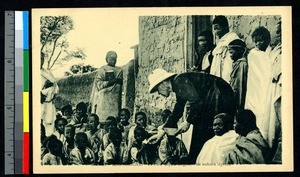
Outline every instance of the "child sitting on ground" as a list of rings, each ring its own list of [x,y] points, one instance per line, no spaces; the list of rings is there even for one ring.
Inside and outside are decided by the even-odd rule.
[[[70,153],[75,147],[74,134],[75,136],[75,127],[73,125],[69,124],[68,125],[67,124],[65,128],[64,135],[66,140],[63,145],[63,153],[65,157],[66,161],[67,159],[67,164],[71,164],[69,163],[70,161]]]
[[[118,122],[118,128],[121,130],[122,134],[122,141],[126,143],[129,141],[127,139],[128,137],[129,130],[131,126],[129,122],[130,116],[130,111],[128,109],[124,108],[119,111]]]
[[[61,117],[62,116],[57,116],[56,120],[54,122],[55,127],[56,131],[52,134],[56,136],[58,140],[60,140],[63,144],[65,140],[64,131],[65,127],[67,123],[67,120]]]
[[[168,118],[172,113],[169,109],[166,109],[164,110],[163,111],[161,114],[161,117],[162,125],[159,126],[158,128],[159,129],[157,130],[162,129]]]
[[[147,123],[147,117],[145,113],[143,112],[137,112],[135,115],[135,125],[130,128],[128,135],[128,148],[130,149],[132,147],[132,143],[133,143],[135,139],[134,138],[134,129],[138,126],[142,127],[146,129]]]
[[[73,114],[71,113],[73,113],[72,106],[68,104],[68,105],[63,106],[61,110],[63,118],[65,118],[66,119],[69,124],[72,119]]]
[[[76,147],[70,152],[70,164],[83,165],[95,164],[95,156],[92,150],[89,148],[87,146],[88,139],[86,134],[82,132],[78,132],[75,136],[75,143]]]
[[[97,128],[99,124],[99,116],[98,118],[97,114],[91,114],[88,119],[88,121],[89,131],[86,132],[88,139],[88,146],[91,148],[95,155],[96,159],[96,163],[98,164],[102,162],[103,162],[103,157],[101,156],[103,155],[99,156],[99,151],[103,142],[103,137],[106,133],[106,130]]]
[[[75,126],[75,130],[76,134],[78,132],[84,132],[86,131],[87,119],[88,118],[87,111],[87,107],[85,103],[83,102],[81,102],[76,105],[76,107],[75,114],[70,122],[70,124],[71,124]]]
[[[172,125],[165,125],[163,129],[167,133],[161,141],[158,150],[158,154],[159,158],[157,162],[155,163],[160,164],[186,164],[188,161],[188,153],[186,148],[182,140],[178,139],[176,136],[177,128],[177,124],[175,123]]]
[[[235,104],[237,108],[237,110],[243,110],[245,105],[247,82],[248,66],[247,59],[245,55],[246,49],[246,43],[239,39],[235,39],[237,40],[234,40],[228,44],[228,50],[230,54],[230,57],[233,61],[233,68],[230,76],[230,80],[229,82],[234,92],[234,96]]]
[[[146,138],[147,138],[147,133],[143,127],[137,126],[134,130],[134,135],[135,141],[134,141],[130,150],[130,152],[132,164],[149,164],[149,157],[148,159],[149,154],[147,153],[149,153],[147,149],[148,149]]]
[[[49,152],[46,154],[44,156],[42,160],[42,165],[62,165],[62,147],[63,145],[61,141],[57,140],[57,138],[53,135],[51,135],[48,140],[47,147]]]
[[[122,139],[122,134],[120,130],[116,127],[111,127],[113,128],[110,128],[108,136],[111,143],[107,146],[104,152],[104,164],[108,165],[117,164],[127,164],[128,162],[128,150],[125,144],[126,143],[121,143]]]
[[[107,118],[105,122],[105,131],[108,132],[104,134],[103,139],[102,149],[105,150],[106,148],[110,143],[109,137],[109,133],[108,133],[111,128],[116,127],[117,127],[117,121],[115,117],[111,116],[107,117]]]

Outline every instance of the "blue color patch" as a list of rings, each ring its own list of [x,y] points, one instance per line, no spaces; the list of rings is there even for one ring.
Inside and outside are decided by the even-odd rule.
[[[29,32],[28,34],[29,29],[28,22],[29,24],[28,17],[28,11],[23,11],[23,48],[24,50],[28,50],[29,48],[29,42],[28,40],[29,36]]]

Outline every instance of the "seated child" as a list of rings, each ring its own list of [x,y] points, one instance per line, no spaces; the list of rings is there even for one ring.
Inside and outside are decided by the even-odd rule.
[[[214,117],[213,128],[215,135],[215,136],[207,141],[204,145],[199,154],[197,159],[196,164],[222,164],[227,153],[227,151],[233,148],[235,144],[237,136],[238,136],[232,128],[233,124],[233,118],[229,115],[225,113],[221,113],[219,114],[218,114]]]
[[[70,122],[70,124],[74,125],[75,126],[75,130],[76,134],[78,132],[84,132],[86,131],[87,119],[88,115],[87,114],[87,107],[85,103],[83,102],[81,102],[76,105],[76,107],[75,114]]]
[[[134,130],[134,135],[135,141],[134,141],[130,150],[131,160],[133,164],[149,164],[149,160],[148,156],[149,156],[147,149],[147,143],[146,139],[147,137],[147,133],[144,128],[140,127],[141,126],[136,126],[136,128]]]
[[[67,159],[67,164],[71,164],[69,163],[70,161],[70,153],[75,147],[74,134],[75,136],[75,128],[72,124],[68,124],[68,126],[67,124],[65,128],[64,135],[66,140],[63,145],[63,153],[65,157],[66,161]]]
[[[73,114],[71,113],[73,113],[72,106],[68,104],[68,105],[63,106],[61,110],[63,117],[64,118],[66,119],[69,124],[72,119]]]
[[[122,134],[120,130],[116,127],[112,127],[109,131],[109,132],[108,136],[111,143],[107,146],[104,152],[104,164],[108,165],[117,164],[127,164],[128,162],[128,150],[125,144],[126,143],[121,143],[122,139]]]
[[[177,127],[168,127],[167,124],[164,128],[166,134],[162,140],[161,141],[158,150],[158,157],[159,157],[158,161],[155,162],[158,164],[186,164],[188,160],[188,153],[186,148],[182,140],[178,139],[175,135],[177,130]]]
[[[105,122],[105,131],[108,132],[104,134],[103,139],[102,150],[105,150],[106,148],[110,143],[109,137],[109,133],[108,133],[111,128],[116,127],[117,127],[117,121],[115,117],[111,116],[107,117],[107,118]]]
[[[64,130],[67,123],[67,120],[61,117],[57,116],[56,120],[54,122],[55,127],[56,131],[52,134],[56,136],[58,140],[59,140],[63,143],[65,141]]]
[[[228,44],[228,50],[230,54],[230,57],[233,61],[233,68],[230,76],[230,80],[229,82],[234,92],[234,96],[235,104],[237,108],[237,110],[243,110],[245,105],[246,92],[247,84],[248,64],[247,59],[245,55],[246,49],[246,45],[242,40],[238,39],[237,39],[235,40],[234,40]]]
[[[47,147],[49,152],[46,154],[44,156],[42,160],[42,165],[62,165],[62,146],[63,146],[62,142],[57,139],[54,135],[51,135],[48,140]]]
[[[89,148],[87,146],[88,141],[87,136],[86,134],[82,132],[78,132],[75,136],[75,147],[70,153],[70,164],[83,165],[87,165],[94,164],[95,162],[95,156],[92,150]]]
[[[132,147],[132,143],[133,143],[135,139],[134,138],[134,130],[136,126],[138,126],[142,127],[146,129],[147,123],[147,117],[145,113],[143,112],[137,112],[135,115],[135,125],[130,128],[128,135],[128,148],[130,149]]]
[[[229,150],[225,158],[224,163],[227,164],[266,164],[270,162],[270,148],[257,127],[256,122],[256,118],[254,114],[251,110],[242,110],[237,113],[235,117],[235,121],[234,128],[237,134],[241,135],[238,136],[235,144],[233,148]]]
[[[161,113],[161,117],[162,125],[159,126],[158,129],[162,129],[168,118],[172,113],[169,109],[167,109],[163,110],[163,112]]]
[[[126,144],[128,141],[127,141],[129,130],[131,126],[129,123],[130,115],[130,111],[128,109],[124,108],[119,111],[118,122],[118,127],[122,132],[122,142],[123,140]]]
[[[91,114],[88,119],[89,132],[88,130],[86,133],[88,140],[88,146],[91,148],[95,155],[97,163],[103,161],[102,154],[99,159],[99,156],[98,158],[99,152],[99,151],[103,142],[103,137],[105,133],[106,135],[106,130],[97,128],[99,124],[99,117],[96,115],[98,114]]]

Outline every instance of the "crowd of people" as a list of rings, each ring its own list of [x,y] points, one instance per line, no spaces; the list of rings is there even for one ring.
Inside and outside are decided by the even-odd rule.
[[[113,109],[119,111],[113,115],[98,115],[98,104],[92,104],[92,108],[88,109],[89,104],[82,102],[78,103],[74,111],[71,105],[65,105],[53,119],[55,125],[48,125],[48,120],[42,117],[41,132],[41,159],[42,165],[77,165],[148,164],[197,164],[201,165],[218,164],[282,164],[281,138],[281,22],[276,25],[275,45],[270,47],[271,35],[267,28],[261,26],[254,29],[251,37],[255,47],[249,51],[245,42],[234,32],[230,32],[228,22],[225,16],[216,16],[212,23],[212,32],[207,30],[199,33],[196,54],[195,71],[180,74],[170,73],[160,67],[156,69],[148,76],[149,84],[149,93],[157,92],[160,96],[169,97],[172,91],[176,96],[176,103],[172,111],[167,109],[160,113],[162,124],[158,126],[150,125],[147,114],[141,111],[135,113],[132,117],[128,109]],[[94,87],[101,91],[102,87],[108,88],[122,85],[120,71],[114,73],[113,81],[95,82]],[[56,84],[45,82],[42,90],[50,90],[41,92],[46,97],[40,102],[47,105],[53,97],[53,93],[57,91]],[[193,127],[189,151],[178,135],[189,130],[191,123]],[[107,70],[112,70],[116,62],[116,52],[111,52],[107,57],[108,69],[104,70],[102,75],[105,81]],[[184,115],[184,109],[189,104],[189,110],[184,121],[179,124],[179,119]],[[215,46],[213,45],[213,31],[217,37]],[[114,60],[110,65],[110,55]],[[51,127],[55,128],[49,134]],[[52,116],[55,109],[51,109]],[[97,75],[98,81],[102,78]]]

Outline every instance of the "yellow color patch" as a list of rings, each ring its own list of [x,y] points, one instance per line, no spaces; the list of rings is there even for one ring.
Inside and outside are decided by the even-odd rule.
[[[25,132],[29,132],[29,93],[27,92],[23,92],[23,130],[24,134]]]

